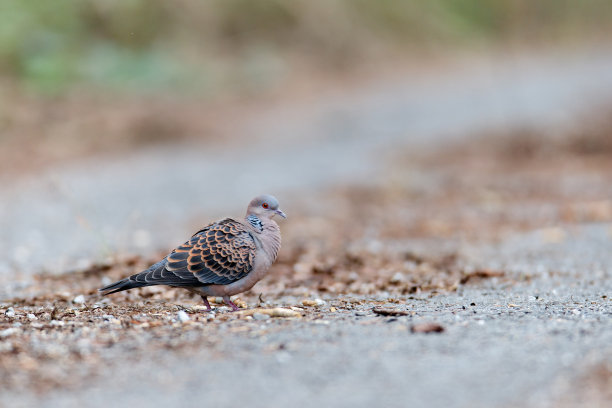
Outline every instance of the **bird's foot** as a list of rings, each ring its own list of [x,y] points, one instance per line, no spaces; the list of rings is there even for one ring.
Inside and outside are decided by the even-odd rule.
[[[206,312],[211,312],[212,310],[212,309],[208,301],[206,296],[201,296],[202,300],[203,300],[204,304],[206,307]]]
[[[223,299],[226,304],[232,308],[232,311],[237,311],[240,309],[231,301],[229,296],[223,296]]]

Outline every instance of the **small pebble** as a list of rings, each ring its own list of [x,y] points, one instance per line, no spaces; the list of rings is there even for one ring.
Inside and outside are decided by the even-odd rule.
[[[353,272],[350,272],[348,276],[348,280],[347,283],[350,283],[355,282],[359,280],[359,276],[356,272],[352,271]]]
[[[440,333],[444,331],[444,327],[436,323],[432,323],[424,322],[426,323],[421,323],[415,324],[411,326],[411,332],[414,333]]]
[[[252,315],[253,319],[258,320],[265,320],[270,319],[270,316],[267,314],[259,313],[255,313]]]
[[[184,323],[190,320],[190,318],[188,314],[185,311],[181,310],[177,313],[178,320],[183,323]]]
[[[15,312],[13,308],[14,307],[9,307],[5,312],[5,316],[8,317],[13,317],[15,316]]]
[[[374,313],[379,315],[386,316],[405,316],[409,314],[409,312],[408,311],[392,308],[391,308],[376,307],[372,309]]]
[[[85,303],[85,299],[84,295],[78,295],[71,301],[75,304],[83,304]]]
[[[14,328],[10,328],[0,331],[0,338],[4,338],[10,336],[18,331],[18,329]]]
[[[287,352],[280,352],[276,354],[276,358],[277,362],[283,364],[289,362],[291,359],[291,355]]]
[[[405,281],[405,277],[404,276],[401,272],[397,272],[391,277],[389,281],[390,283],[395,284],[401,283]]]
[[[27,313],[27,318],[30,320],[38,320],[38,319],[34,314],[30,313],[28,315]]]

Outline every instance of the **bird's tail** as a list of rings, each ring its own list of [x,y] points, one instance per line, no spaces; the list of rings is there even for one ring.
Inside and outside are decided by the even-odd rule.
[[[166,262],[165,257],[164,259],[151,266],[146,270],[111,284],[100,289],[99,290],[103,296],[118,292],[135,288],[160,284],[161,283],[147,279],[148,275],[153,272],[157,271],[165,266]]]
[[[99,292],[104,296],[114,293],[134,288],[142,287],[148,284],[144,282],[138,282],[131,279],[131,277],[129,277],[99,289]]]

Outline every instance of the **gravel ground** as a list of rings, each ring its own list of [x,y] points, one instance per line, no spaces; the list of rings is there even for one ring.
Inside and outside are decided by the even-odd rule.
[[[0,399],[8,405],[20,400],[24,407],[34,402],[42,406],[159,406],[168,404],[186,406],[216,405],[281,406],[350,406],[372,404],[390,406],[560,406],[607,406],[612,380],[612,330],[611,269],[593,279],[568,280],[565,276],[537,276],[517,284],[495,278],[443,294],[423,293],[393,298],[386,296],[323,295],[322,301],[298,302],[292,297],[275,298],[270,306],[293,307],[301,317],[271,318],[259,313],[250,318],[223,308],[209,315],[184,304],[190,319],[181,323],[177,311],[184,308],[159,303],[111,308],[107,305],[73,308],[83,316],[79,324],[63,315],[32,328],[33,323],[25,323],[26,330],[38,330],[44,342],[26,342],[27,354],[39,353],[39,358],[19,359],[25,373],[38,371],[37,364],[45,367],[36,385],[53,384],[50,388],[36,388],[40,395],[5,392]],[[496,249],[511,252],[517,261],[541,271],[540,263],[558,262],[544,247],[532,247],[530,253],[519,255],[512,244],[502,244]],[[579,228],[566,245],[583,245],[602,239],[602,226]],[[422,322],[441,325],[443,332],[413,332]],[[54,343],[55,321],[66,323],[65,337]],[[376,308],[406,315],[388,316],[375,313]],[[86,367],[100,364],[107,367],[92,374]],[[610,265],[610,252],[598,254]],[[534,253],[538,255],[538,265],[529,262]],[[130,321],[120,315],[134,310]],[[607,246],[612,241],[608,225]]]
[[[499,406],[555,407],[560,406],[607,407],[612,396],[612,156],[610,115],[604,114],[585,125],[552,134],[537,132],[473,135],[469,142],[418,150],[399,148],[385,155],[386,163],[368,182],[342,183],[311,191],[308,201],[292,199],[289,221],[282,223],[283,248],[268,277],[235,301],[246,310],[234,314],[218,303],[213,313],[205,313],[197,299],[182,291],[155,286],[100,298],[95,289],[111,281],[140,270],[157,258],[153,255],[138,257],[131,251],[61,273],[23,271],[20,279],[4,280],[0,305],[0,406],[210,406],[362,406],[366,405],[454,407]]]

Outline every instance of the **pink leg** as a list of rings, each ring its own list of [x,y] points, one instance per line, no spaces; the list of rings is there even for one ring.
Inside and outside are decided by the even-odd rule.
[[[201,296],[202,299],[207,309],[205,310],[208,312],[212,311],[212,309],[208,301],[206,296]]]
[[[223,299],[225,303],[231,307],[233,311],[237,311],[240,309],[230,300],[229,296],[223,296]]]

